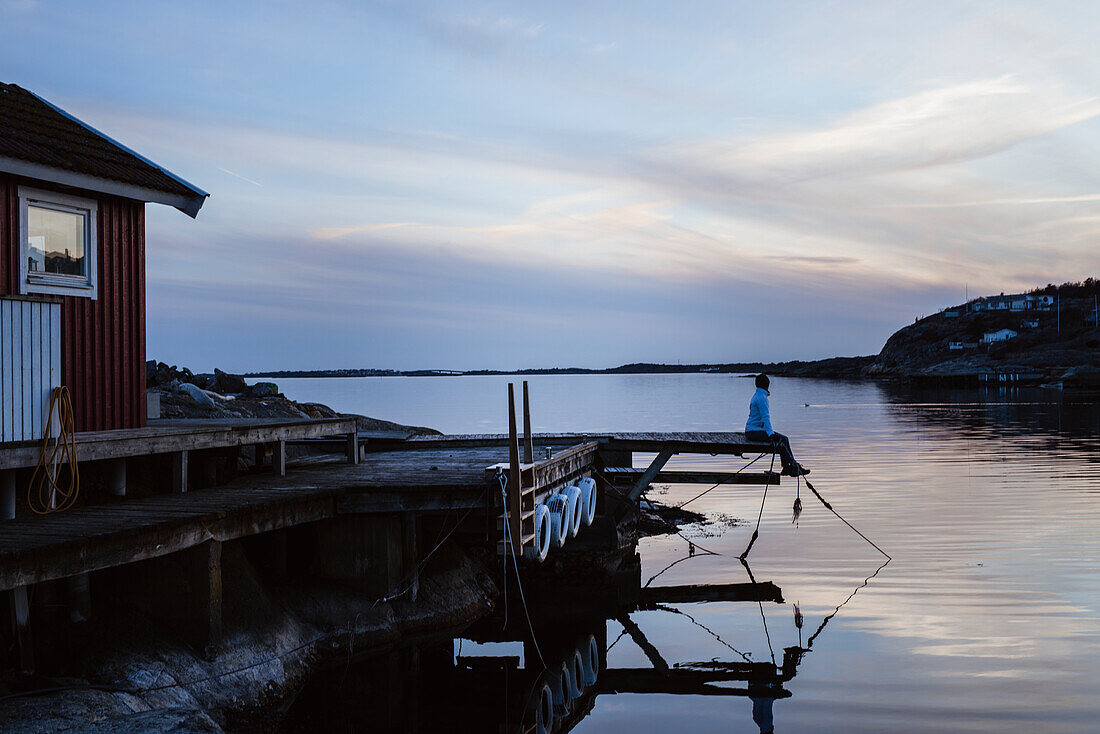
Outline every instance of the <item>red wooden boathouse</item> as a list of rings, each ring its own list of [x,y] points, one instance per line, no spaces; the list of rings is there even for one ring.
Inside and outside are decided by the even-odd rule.
[[[18,85],[0,83],[0,443],[40,438],[50,389],[59,384],[70,388],[77,431],[141,427],[145,422],[145,202],[168,204],[195,218],[208,194]]]

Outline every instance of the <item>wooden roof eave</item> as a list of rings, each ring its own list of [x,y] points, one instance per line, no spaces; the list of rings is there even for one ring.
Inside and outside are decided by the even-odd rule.
[[[0,156],[0,172],[26,177],[101,193],[119,196],[149,203],[157,203],[171,206],[195,219],[209,194],[196,189],[194,196],[186,196],[126,183],[13,158]]]

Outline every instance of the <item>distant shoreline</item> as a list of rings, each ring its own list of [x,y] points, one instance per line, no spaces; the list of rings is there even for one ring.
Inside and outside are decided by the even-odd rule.
[[[570,375],[627,374],[756,374],[762,372],[779,376],[837,379],[867,379],[860,373],[875,360],[875,356],[843,357],[812,361],[797,361],[774,363],[709,363],[678,365],[651,363],[633,363],[610,368],[538,368],[511,370],[389,370],[363,368],[350,369],[257,371],[242,374],[248,378],[268,377],[281,379],[292,378],[363,377],[416,377]]]

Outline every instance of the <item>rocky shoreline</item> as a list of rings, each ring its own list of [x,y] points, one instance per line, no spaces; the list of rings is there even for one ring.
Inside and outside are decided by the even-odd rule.
[[[391,431],[411,435],[439,435],[439,431],[431,428],[405,425],[357,414],[345,414],[319,403],[304,403],[291,400],[281,393],[277,383],[262,381],[249,385],[243,377],[216,369],[211,373],[194,373],[189,369],[150,360],[146,366],[146,388],[151,398],[159,402],[161,418],[314,418],[355,417],[360,431]]]

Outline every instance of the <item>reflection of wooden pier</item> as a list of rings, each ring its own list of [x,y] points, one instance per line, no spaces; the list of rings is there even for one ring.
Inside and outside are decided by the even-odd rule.
[[[619,598],[634,600],[623,606],[600,607],[570,599],[549,600],[554,593],[542,594],[529,604],[538,646],[533,646],[519,607],[510,610],[508,619],[518,620],[502,631],[496,617],[480,623],[464,636],[478,643],[523,640],[524,667],[517,656],[468,655],[444,666],[445,682],[472,700],[476,691],[510,690],[506,700],[514,702],[502,709],[500,700],[454,705],[459,720],[471,729],[521,731],[531,734],[571,731],[590,713],[597,697],[628,693],[703,696],[742,697],[754,699],[754,706],[770,707],[770,702],[793,695],[784,685],[795,677],[805,649],[796,646],[784,649],[781,662],[742,659],[680,662],[666,660],[658,644],[648,638],[634,618],[634,611],[653,610],[679,614],[683,612],[667,605],[693,603],[783,602],[781,589],[771,582],[643,587],[635,579]],[[608,663],[607,620],[613,620],[650,661],[650,667],[615,668]],[[561,695],[570,688],[571,660],[585,654],[584,647],[589,636],[598,643],[598,666],[590,673],[587,685],[573,686],[574,695]],[[539,657],[540,649],[547,666],[544,670]]]

